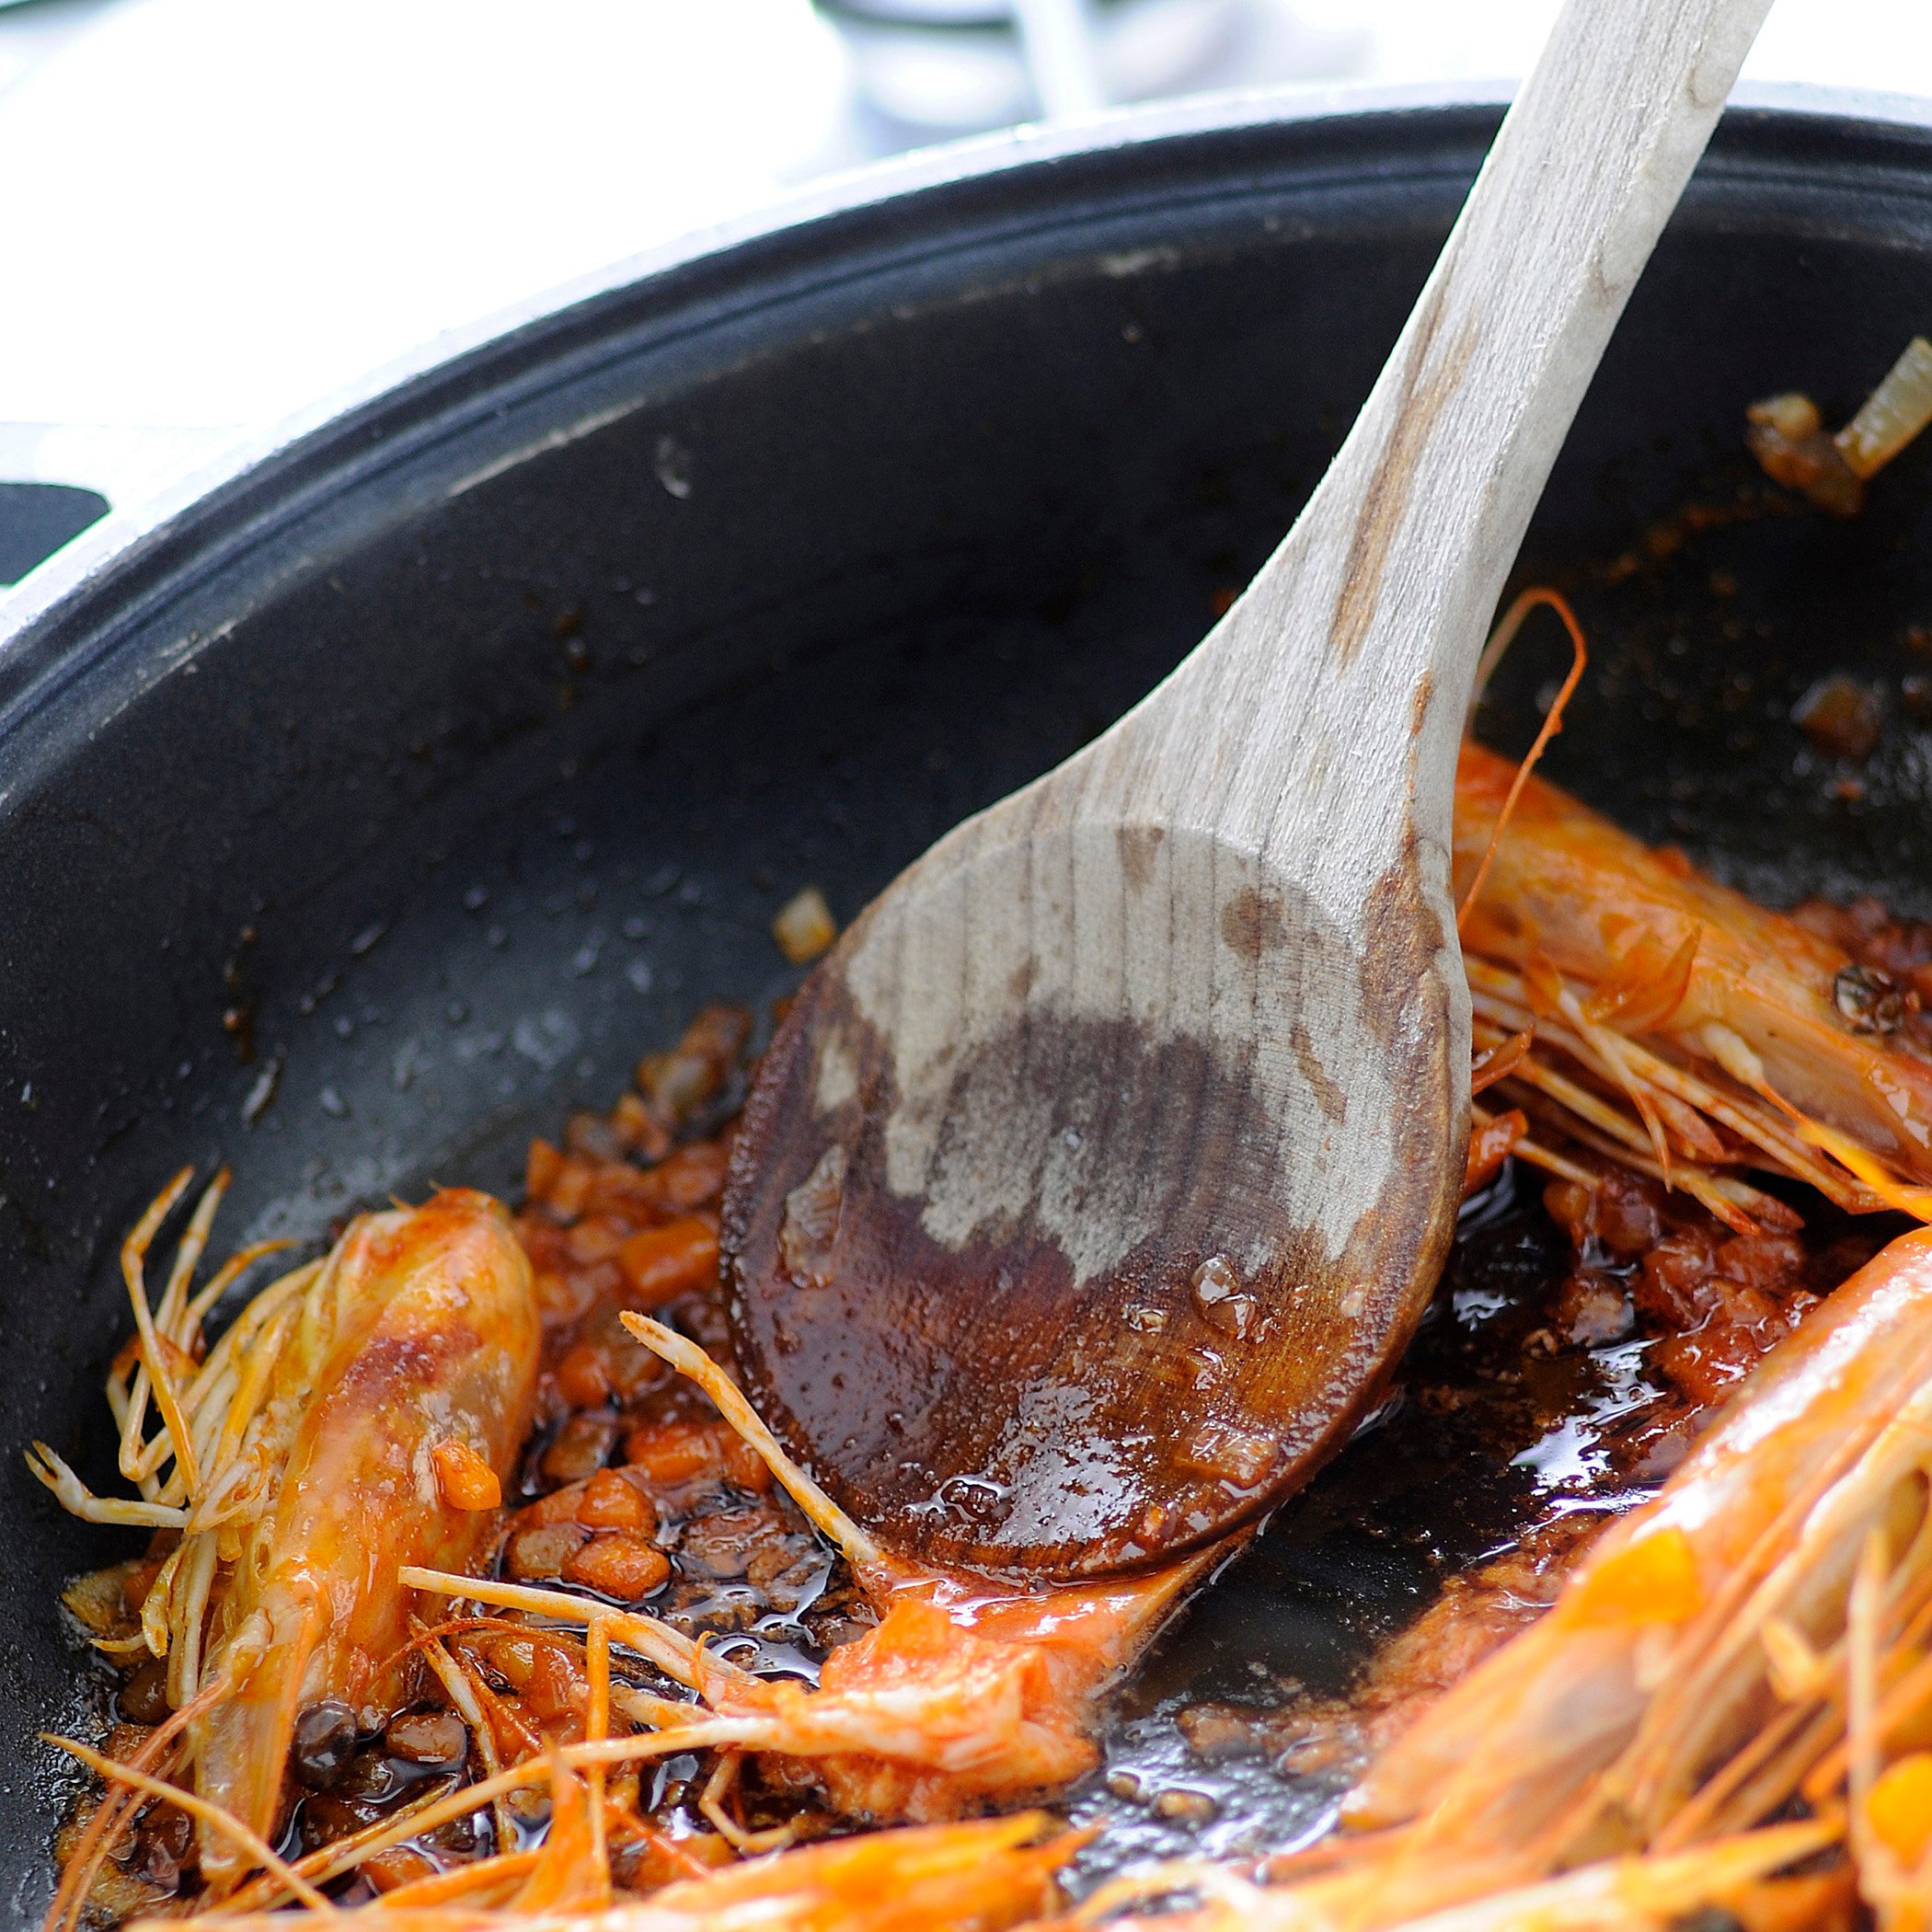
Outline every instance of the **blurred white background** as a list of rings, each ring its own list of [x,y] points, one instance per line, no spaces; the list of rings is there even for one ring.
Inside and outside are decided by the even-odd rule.
[[[994,0],[30,0],[0,9],[0,476],[86,481],[125,461],[129,430],[227,433],[301,406],[385,359],[512,300],[880,154],[1040,113],[1042,91],[1058,106],[1246,84],[1347,85],[1509,79],[1533,61],[1555,0],[1082,0],[1091,52],[1053,43],[1053,17],[1075,0],[1018,0],[1032,32],[1033,79]],[[1932,94],[1932,0],[1778,0],[1746,76]],[[156,435],[152,466],[164,468],[195,440]]]

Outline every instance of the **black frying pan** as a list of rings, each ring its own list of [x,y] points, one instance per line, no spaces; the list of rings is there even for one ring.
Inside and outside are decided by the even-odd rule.
[[[1252,106],[1168,110],[1083,144],[1010,143],[527,318],[232,471],[185,507],[87,537],[0,615],[0,1479],[10,1560],[0,1570],[0,1912],[27,1923],[49,1893],[45,1839],[69,1786],[32,1732],[90,1721],[86,1668],[54,1610],[60,1580],[128,1547],[65,1520],[20,1466],[18,1447],[40,1434],[105,1480],[98,1379],[129,1319],[112,1261],[120,1234],[176,1164],[228,1159],[238,1172],[223,1234],[321,1236],[357,1205],[439,1179],[513,1189],[526,1136],[619,1092],[632,1062],[710,995],[764,1004],[787,983],[765,925],[783,896],[812,880],[845,916],[949,824],[1078,746],[1171,665],[1285,528],[1377,371],[1495,126],[1490,106],[1259,119]],[[1853,525],[1758,514],[1619,570],[1601,569],[1685,500],[1732,504],[1754,485],[1738,443],[1744,403],[1793,384],[1847,411],[1932,313],[1932,128],[1763,109],[1729,116],[1636,297],[1559,465],[1524,567],[1569,584],[1596,640],[1596,667],[1549,769],[1651,838],[1672,837],[1759,893],[1882,887],[1904,910],[1932,912],[1932,736],[1899,706],[1909,624],[1932,621],[1932,480],[1923,451],[1902,459]],[[1358,1447],[1196,1613],[1128,1708],[1117,1753],[1221,1792],[1211,1846],[1305,1825],[1324,1796],[1248,1764],[1195,1775],[1160,1699],[1254,1689],[1257,1670],[1331,1685],[1455,1562],[1505,1531],[1513,1475],[1434,1466],[1427,1444]],[[1848,803],[1787,719],[1791,698],[1823,668],[1866,672],[1883,686],[1891,728]],[[1525,640],[1488,710],[1496,742],[1521,743],[1550,664]],[[1174,1846],[1175,1830],[1128,1806],[1139,1844]],[[1386,1517],[1369,1535],[1337,1497]]]

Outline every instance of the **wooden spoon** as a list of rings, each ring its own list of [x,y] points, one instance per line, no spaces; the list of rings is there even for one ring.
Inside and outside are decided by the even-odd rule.
[[[882,1537],[939,1560],[1069,1578],[1139,1566],[1225,1535],[1303,1480],[1354,1428],[1418,1323],[1451,1240],[1467,1131],[1469,1029],[1448,863],[1455,760],[1480,645],[1535,503],[1617,317],[1703,146],[1770,0],[1569,0],[1360,419],[1290,535],[1206,639],[1151,696],[1067,763],[954,830],[891,884],[815,972],[778,1030],[743,1117],[723,1218],[734,1341],[759,1410],[839,1501]]]

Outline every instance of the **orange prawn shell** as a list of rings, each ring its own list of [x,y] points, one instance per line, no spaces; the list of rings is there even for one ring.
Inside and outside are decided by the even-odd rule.
[[[1632,836],[1553,785],[1530,777],[1501,835],[1481,894],[1465,914],[1461,933],[1467,950],[1524,967],[1539,956],[1573,979],[1594,984],[1611,981],[1641,953],[1662,964],[1696,942],[1681,998],[1648,1029],[1697,1057],[1709,1054],[1703,1030],[1713,1023],[1731,1029],[1758,1055],[1770,1086],[1791,1105],[1887,1156],[1921,1180],[1932,1180],[1932,1065],[1851,1030],[1834,1003],[1834,980],[1850,957],[1830,941]],[[1473,880],[1517,767],[1467,740],[1458,760],[1455,821],[1455,871],[1459,893]]]
[[[946,1822],[1066,1785],[1099,1762],[1091,1732],[1095,1700],[1133,1662],[1173,1604],[1204,1571],[1202,1558],[1122,1581],[1022,1593],[978,1578],[918,1570],[888,1559],[866,1581],[885,1613],[872,1631],[831,1651],[815,1691],[793,1684],[706,1680],[707,1700],[718,1710],[770,1717],[783,1730],[777,1754],[811,1759],[834,1808],[845,1815],[879,1821]]]
[[[1439,1825],[1452,1821],[1458,1850],[1492,1851],[1519,1845],[1575,1799],[1585,1779],[1611,1762],[1633,1736],[1647,1703],[1640,1657],[1648,1638],[1723,1613],[1722,1597],[1754,1581],[1767,1537],[1863,1438],[1877,1432],[1932,1369],[1932,1228],[1900,1236],[1766,1357],[1651,1503],[1612,1524],[1580,1565],[1556,1605],[1426,1710],[1372,1768],[1345,1807],[1351,1824],[1370,1829],[1432,1814]],[[1737,1718],[1706,1689],[1713,1761]]]
[[[532,1422],[541,1334],[530,1267],[501,1206],[479,1191],[445,1190],[421,1208],[361,1216],[344,1236],[304,1307],[299,1331],[279,1364],[262,1422],[266,1439],[286,1434],[288,1448],[278,1491],[251,1531],[217,1616],[213,1667],[246,1631],[266,1641],[253,1663],[243,1661],[234,1690],[195,1729],[198,1788],[266,1835],[274,1825],[290,1736],[300,1711],[321,1697],[339,1697],[360,1709],[375,1690],[374,1666],[408,1643],[413,1596],[394,1581],[404,1564],[468,1570],[496,1532],[495,1513],[450,1508],[442,1498],[433,1455],[440,1443],[460,1442],[507,1479]],[[222,1872],[234,1856],[221,1844],[203,1844],[203,1862]]]

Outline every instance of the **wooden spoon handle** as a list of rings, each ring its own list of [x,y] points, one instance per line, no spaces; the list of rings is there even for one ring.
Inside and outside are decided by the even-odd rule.
[[[1358,881],[1379,873],[1413,834],[1445,853],[1453,764],[1479,645],[1553,462],[1624,305],[1709,134],[1770,0],[1568,0],[1534,73],[1512,107],[1410,319],[1348,439],[1295,526],[1213,635],[1122,729],[1104,786],[1155,823],[1202,819],[1261,848],[1294,841],[1281,814],[1332,820],[1334,861]],[[1376,732],[1363,722],[1377,714],[1408,726]],[[1337,877],[1335,900],[1356,897]]]

